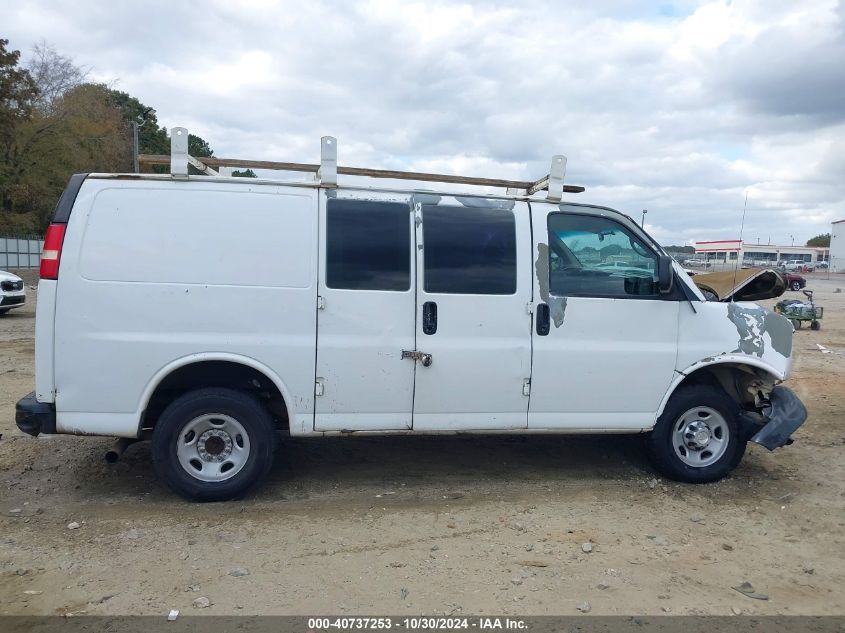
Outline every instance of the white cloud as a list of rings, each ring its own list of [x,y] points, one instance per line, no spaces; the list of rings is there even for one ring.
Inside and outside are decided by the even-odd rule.
[[[643,207],[655,236],[665,243],[738,236],[745,193],[750,196],[744,236],[801,241],[829,229],[829,220],[845,216],[845,153],[841,141],[845,127],[845,48],[842,5],[832,1],[745,0],[683,1],[654,5],[633,0],[553,3],[415,2],[384,0],[350,3],[319,0],[305,4],[271,0],[119,3],[78,0],[72,13],[56,1],[32,0],[4,13],[5,37],[25,51],[44,37],[61,51],[155,108],[164,125],[185,125],[208,140],[218,155],[315,162],[321,134],[339,136],[341,163],[533,179],[546,171],[552,153],[568,154],[568,180],[589,187],[577,200],[614,206],[638,219]]]

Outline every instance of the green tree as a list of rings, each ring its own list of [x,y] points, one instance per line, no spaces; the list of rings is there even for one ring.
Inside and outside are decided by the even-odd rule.
[[[34,104],[39,95],[35,81],[27,70],[19,67],[20,50],[7,50],[8,40],[0,38],[0,211],[6,212],[11,211],[12,203],[11,187],[20,170],[20,166],[15,159],[19,149],[15,141],[20,125],[30,121],[35,111]]]
[[[815,247],[830,247],[831,235],[830,233],[824,233],[811,238],[806,242],[806,246]]]
[[[133,161],[132,122],[139,123],[139,153],[169,155],[170,141],[167,129],[159,124],[154,110],[134,97],[105,85],[86,82],[86,71],[45,43],[36,46],[28,69],[20,66],[20,51],[7,51],[8,40],[0,39],[0,233],[20,234],[41,232],[45,229],[52,211],[70,175],[76,172],[131,172]],[[198,157],[212,156],[213,152],[207,141],[199,136],[189,135],[189,153]],[[166,172],[168,166],[156,166],[155,171]]]
[[[257,176],[251,168],[247,168],[246,170],[233,170],[232,175],[234,177],[238,177],[257,178]]]
[[[125,121],[130,125],[134,122],[138,122],[139,154],[170,155],[170,137],[166,128],[160,125],[154,109],[146,105],[127,93],[112,89],[111,94],[114,103],[119,107]],[[207,141],[201,137],[189,133],[188,146],[189,154],[196,157],[208,157],[213,156],[213,151]],[[158,166],[153,170],[160,173],[167,173],[167,166]],[[192,167],[190,173],[198,173]]]
[[[108,88],[101,84],[84,83],[67,91],[52,101],[48,111],[38,111],[28,120],[18,125],[12,144],[11,157],[5,165],[11,173],[4,189],[6,209],[12,213],[29,217],[30,232],[40,232],[45,228],[57,200],[72,172],[118,172],[131,170],[131,141],[125,122],[111,100]]]
[[[112,101],[120,111],[123,119],[129,126],[133,122],[139,123],[139,154],[170,154],[170,144],[167,130],[158,123],[155,110],[142,103],[136,98],[124,92],[112,89],[109,94]]]
[[[206,140],[201,137],[189,134],[188,145],[188,150],[189,154],[195,157],[209,157],[213,156],[213,151]]]
[[[61,55],[46,44],[36,46],[29,69],[18,69],[19,52],[6,53],[3,39],[1,58],[4,65],[0,73],[5,89],[5,115],[13,105],[18,111],[17,116],[3,119],[0,147],[0,232],[35,233],[43,231],[58,198],[72,173],[80,171],[128,171],[131,167],[131,134],[106,85],[85,83],[86,71],[76,66],[70,58]],[[17,96],[10,88],[16,83],[19,88]]]

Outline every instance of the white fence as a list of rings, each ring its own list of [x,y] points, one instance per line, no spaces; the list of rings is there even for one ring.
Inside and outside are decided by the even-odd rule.
[[[35,239],[0,237],[0,269],[7,270],[13,268],[38,268],[40,265],[40,259],[43,246],[43,240]]]

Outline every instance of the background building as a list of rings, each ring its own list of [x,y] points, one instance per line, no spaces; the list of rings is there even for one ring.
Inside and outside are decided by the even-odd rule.
[[[831,226],[830,257],[831,272],[845,272],[845,219],[834,221]]]
[[[776,266],[780,262],[792,260],[803,260],[809,264],[828,259],[828,254],[830,249],[804,246],[786,246],[766,244],[752,244],[738,240],[695,241],[695,252],[694,261],[705,265],[710,264],[707,268],[715,270],[731,267],[738,262],[742,265],[751,266]],[[845,233],[845,224],[841,232]]]

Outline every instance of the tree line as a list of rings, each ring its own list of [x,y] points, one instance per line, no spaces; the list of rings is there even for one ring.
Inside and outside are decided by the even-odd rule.
[[[0,38],[0,236],[22,236],[43,234],[59,197],[73,172],[131,172],[133,168],[133,141],[132,122],[143,123],[139,128],[139,153],[170,154],[169,130],[159,124],[155,111],[137,98],[103,83],[89,82],[87,70],[45,43],[34,46],[31,60],[22,63],[20,50],[9,50],[9,40]],[[207,141],[198,136],[189,135],[189,153],[198,157],[214,156]],[[240,172],[235,175],[254,176],[253,173]]]

